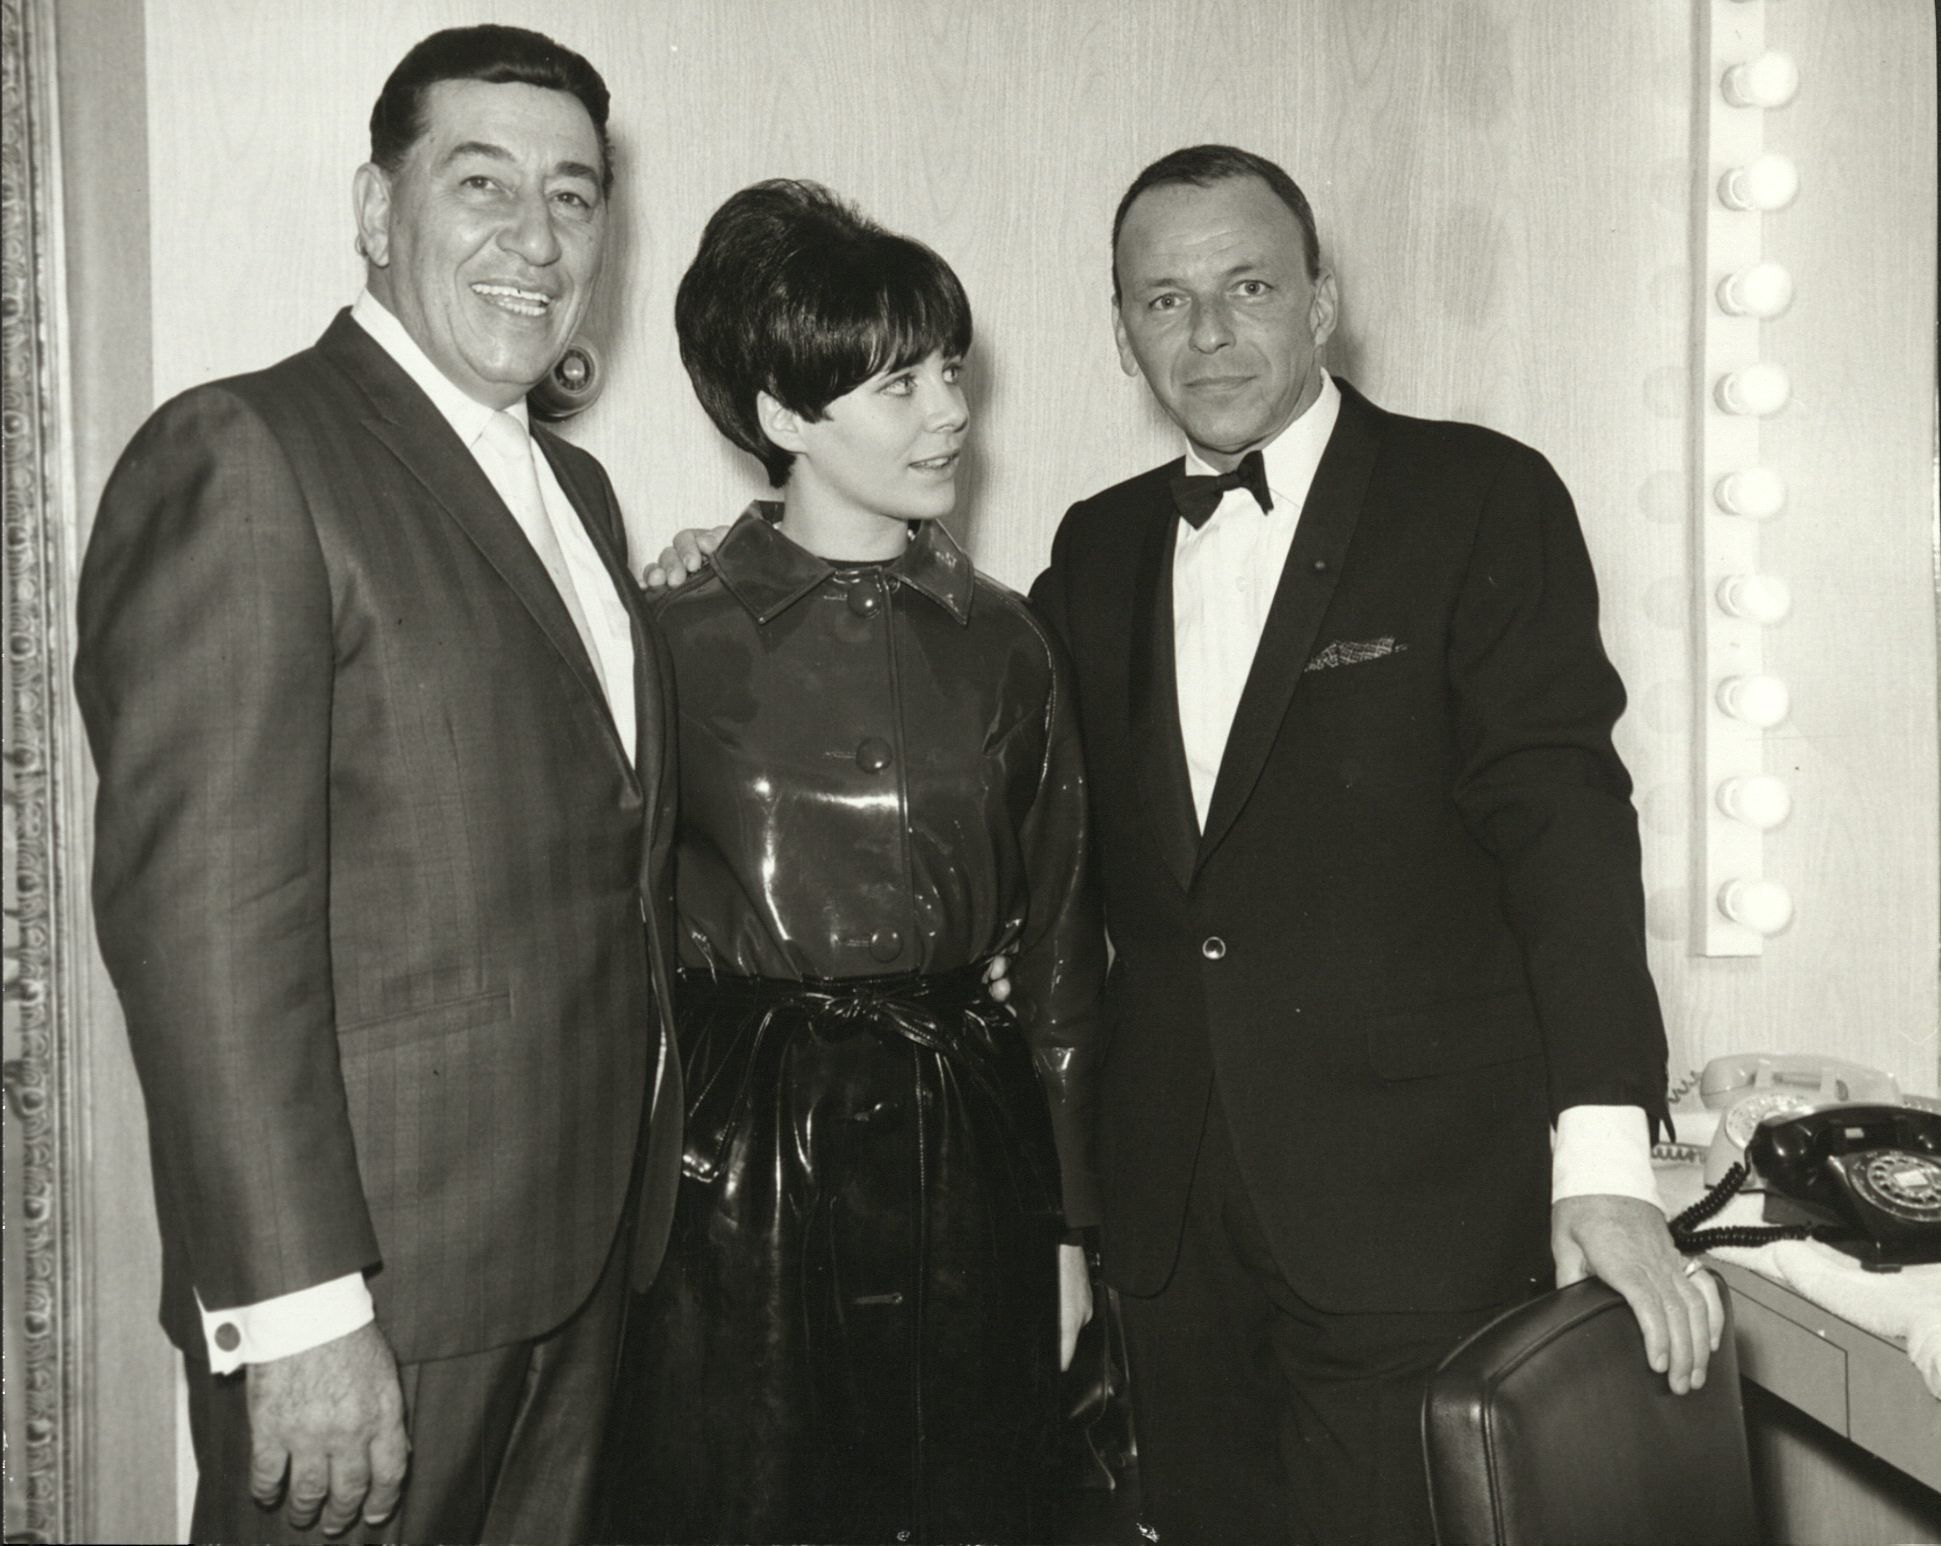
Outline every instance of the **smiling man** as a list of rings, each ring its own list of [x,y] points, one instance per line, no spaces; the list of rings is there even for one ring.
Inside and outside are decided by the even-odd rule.
[[[1386,413],[1321,366],[1338,303],[1307,199],[1280,166],[1233,146],[1203,145],[1164,156],[1130,184],[1113,225],[1113,324],[1125,373],[1142,378],[1185,437],[1185,454],[1071,508],[1032,596],[1071,648],[1114,962],[1096,1107],[1104,1268],[1123,1300],[1146,1517],[1162,1542],[1421,1542],[1431,1537],[1418,1422],[1426,1375],[1458,1338],[1545,1285],[1597,1273],[1627,1296],[1674,1391],[1700,1383],[1721,1322],[1715,1287],[1683,1275],[1652,1190],[1647,1125],[1665,1110],[1665,1040],[1646,960],[1636,820],[1611,734],[1625,695],[1598,639],[1596,587],[1569,494],[1539,454],[1489,430]]]
[[[371,161],[354,175],[354,204],[368,287],[311,348],[261,372],[199,387],[160,408],[127,450],[104,496],[82,575],[77,688],[100,774],[94,894],[103,953],[121,996],[147,1108],[164,1253],[163,1323],[188,1360],[200,1540],[304,1539],[350,1531],[395,1542],[582,1539],[627,1278],[649,1279],[665,1238],[678,1155],[680,1090],[668,1021],[670,774],[664,660],[632,598],[620,513],[598,463],[528,421],[524,399],[574,337],[600,270],[612,174],[605,83],[585,59],[531,31],[478,26],[427,37],[399,63],[371,113]]]

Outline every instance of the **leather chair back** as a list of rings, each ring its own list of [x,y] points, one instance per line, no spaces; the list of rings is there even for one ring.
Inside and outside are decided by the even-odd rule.
[[[1646,1365],[1641,1332],[1621,1295],[1589,1279],[1508,1312],[1464,1341],[1432,1375],[1424,1407],[1424,1442],[1438,1545],[1562,1546],[1562,1542],[1647,1543],[1651,1546],[1743,1546],[1759,1540],[1729,1296],[1725,1332],[1701,1390],[1679,1397]]]

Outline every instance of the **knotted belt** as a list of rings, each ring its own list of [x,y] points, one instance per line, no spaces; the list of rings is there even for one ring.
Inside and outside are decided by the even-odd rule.
[[[1006,1061],[1029,1068],[1010,1010],[988,997],[982,962],[947,971],[845,979],[783,979],[711,973],[708,969],[682,968],[678,974],[677,1021],[705,1018],[710,1037],[731,1036],[733,1045],[694,1050],[705,1067],[692,1068],[684,1166],[690,1178],[714,1181],[754,1101],[770,1099],[774,1081],[782,1079],[787,1043],[805,1031],[827,1041],[859,1034],[892,1035],[934,1055],[1005,1130],[1010,1154],[1025,1158],[1035,1186],[1055,1209],[1058,1190],[1050,1156],[1026,1135],[1048,1131],[1043,1091],[1036,1079],[1005,1081]],[[1021,1099],[1040,1103],[1037,1112],[1018,1111]]]

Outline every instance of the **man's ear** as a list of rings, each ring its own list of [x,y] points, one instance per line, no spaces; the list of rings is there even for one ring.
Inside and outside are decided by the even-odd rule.
[[[782,450],[801,455],[806,449],[802,428],[801,415],[786,407],[767,391],[758,391],[756,401],[758,423],[769,440]]]
[[[382,268],[390,263],[389,238],[391,191],[389,174],[373,163],[365,163],[358,168],[353,180],[353,211],[357,229],[357,249],[373,267]]]
[[[1317,348],[1324,345],[1335,329],[1338,312],[1338,295],[1335,277],[1331,270],[1323,269],[1315,283],[1309,318],[1312,335]]]
[[[1112,303],[1112,324],[1122,369],[1127,376],[1136,378],[1142,374],[1139,363],[1132,350],[1123,319],[1119,298],[1115,296]]]

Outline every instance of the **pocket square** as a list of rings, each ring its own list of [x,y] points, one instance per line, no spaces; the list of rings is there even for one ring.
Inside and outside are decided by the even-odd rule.
[[[1406,651],[1408,644],[1386,635],[1370,640],[1339,640],[1330,642],[1311,657],[1304,667],[1304,673],[1344,666],[1362,664]]]

